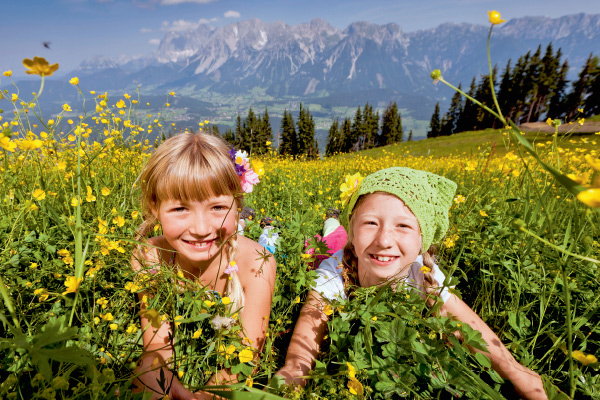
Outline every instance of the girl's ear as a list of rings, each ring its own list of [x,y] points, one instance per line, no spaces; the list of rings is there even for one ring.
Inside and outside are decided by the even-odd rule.
[[[158,208],[156,204],[157,203],[153,203],[149,205],[151,206],[149,207],[152,214],[157,220],[159,219],[158,216]]]

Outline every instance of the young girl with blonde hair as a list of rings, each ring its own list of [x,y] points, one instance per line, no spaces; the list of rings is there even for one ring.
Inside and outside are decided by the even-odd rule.
[[[335,299],[345,299],[354,287],[378,286],[390,282],[420,291],[424,300],[431,305],[438,296],[443,303],[439,310],[440,316],[451,316],[479,331],[487,344],[487,352],[482,352],[490,359],[492,367],[503,377],[511,380],[518,393],[525,399],[547,399],[540,376],[517,362],[486,323],[465,303],[443,286],[446,278],[433,261],[431,245],[441,240],[447,231],[449,223],[448,214],[456,188],[455,183],[441,176],[408,168],[395,167],[378,171],[368,176],[357,186],[346,207],[343,220],[348,225],[348,240],[344,248],[322,263],[317,270],[318,277],[315,285],[302,309],[290,343],[284,367],[276,373],[290,383],[305,384],[304,378],[312,368],[325,334],[328,316],[324,313],[324,304]]]
[[[276,265],[273,257],[257,258],[257,253],[264,253],[264,249],[256,242],[237,234],[238,212],[242,207],[242,194],[251,190],[253,184],[259,179],[249,166],[249,162],[242,152],[236,153],[218,137],[203,134],[183,133],[169,139],[159,146],[149,160],[139,178],[142,193],[143,221],[137,236],[151,246],[140,246],[132,258],[133,269],[143,274],[158,268],[172,268],[186,279],[198,283],[231,299],[236,309],[241,308],[240,317],[245,335],[256,349],[260,350],[264,343],[274,286]],[[153,394],[152,398],[161,398],[166,394],[175,399],[214,398],[206,392],[192,393],[184,388],[173,373],[170,360],[173,355],[171,321],[164,321],[157,330],[145,316],[142,303],[141,323],[143,331],[144,352],[138,366],[138,386]],[[225,369],[211,378],[211,384],[223,384],[236,379]],[[158,222],[164,234],[156,237],[146,238]],[[168,387],[164,393],[158,382],[162,373]],[[139,293],[140,300],[145,293]]]

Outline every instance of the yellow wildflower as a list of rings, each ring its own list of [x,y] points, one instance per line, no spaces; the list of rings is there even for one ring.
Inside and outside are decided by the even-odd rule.
[[[62,295],[69,293],[74,293],[77,291],[80,284],[82,280],[82,278],[77,278],[73,276],[67,276],[66,280],[65,280],[64,284],[67,290],[61,294],[64,294]]]
[[[231,301],[229,297],[224,297],[221,299],[223,304],[226,305],[230,304]]]
[[[507,21],[501,19],[501,15],[498,11],[494,10],[490,11],[488,11],[489,22],[494,25],[500,24]]]
[[[358,188],[364,177],[361,176],[360,173],[357,173],[353,175],[348,175],[345,177],[345,181],[340,187],[341,193],[340,197],[343,205],[344,206],[349,202],[351,197]]]
[[[127,327],[126,331],[128,334],[132,334],[136,332],[137,331],[137,327],[133,324],[131,324]]]
[[[16,102],[18,99],[18,95],[16,93],[12,93],[11,96],[11,100],[12,102]]]
[[[62,107],[64,111],[68,112],[72,111],[72,109],[69,105],[69,104],[66,103],[62,105],[64,106]]]
[[[79,84],[79,80],[78,77],[74,77],[69,80],[69,83],[73,85],[77,85]]]
[[[254,160],[252,163],[252,166],[257,175],[262,176],[265,174],[264,168],[264,164],[262,161],[258,160]]]
[[[125,102],[121,99],[116,103],[116,107],[120,109],[125,108],[126,106]]]
[[[33,198],[38,201],[44,200],[46,198],[46,194],[44,190],[40,189],[36,189],[32,194]]]
[[[240,351],[238,358],[239,357],[240,362],[245,363],[246,363],[252,360],[254,355],[252,349],[248,347],[247,347]]]
[[[4,71],[2,75],[6,77],[11,77],[12,75],[12,71],[10,70],[6,70],[8,71]]]
[[[110,312],[106,314],[102,317],[105,321],[111,321],[115,318],[113,316]]]
[[[592,188],[581,192],[576,196],[578,200],[587,205],[591,207],[598,208],[600,207],[600,188]]]
[[[202,332],[202,329],[198,329],[198,330],[194,332],[192,337],[193,339],[197,339],[201,336]]]
[[[161,326],[162,320],[161,316],[156,309],[145,309],[140,312],[140,316],[146,319],[150,322],[152,327],[155,329],[159,329]]]
[[[125,290],[129,291],[132,293],[133,293],[137,292],[140,288],[140,286],[133,282],[127,282],[125,285]]]
[[[51,76],[59,67],[58,63],[50,65],[46,59],[42,57],[34,57],[33,60],[29,59],[23,59],[23,65],[27,68],[26,73],[29,74],[36,74],[42,76]]]
[[[425,274],[429,273],[430,271],[431,273],[431,268],[430,268],[426,266],[422,266],[419,270]]]
[[[487,212],[483,210],[479,210],[481,211],[479,212],[482,217],[486,217],[489,215],[486,213]]]
[[[332,308],[329,304],[325,304],[323,307],[323,313],[328,316],[332,314],[333,313],[333,309]]]
[[[11,152],[14,152],[17,146],[16,142],[11,141],[9,137],[4,135],[0,133],[0,147]]]
[[[76,207],[79,205],[79,199],[75,197],[74,196],[71,200],[71,206]]]
[[[590,354],[586,354],[579,350],[576,350],[572,352],[572,357],[583,364],[585,366],[596,363],[598,361],[596,357],[594,355]]]
[[[113,224],[117,225],[119,227],[123,227],[125,223],[125,219],[121,216],[119,215],[114,218],[113,219]]]
[[[251,376],[247,377],[247,378],[245,382],[246,386],[251,387],[253,387],[253,380]]]
[[[43,143],[41,140],[37,139],[30,140],[24,139],[19,142],[19,147],[24,150],[34,150],[41,147]]]
[[[114,331],[118,329],[118,324],[114,323],[113,323],[109,325],[109,328]]]
[[[101,190],[101,194],[104,196],[108,196],[110,193],[110,189],[106,188],[108,187],[103,187]]]

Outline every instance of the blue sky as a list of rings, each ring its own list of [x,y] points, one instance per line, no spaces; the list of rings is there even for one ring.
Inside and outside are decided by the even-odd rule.
[[[505,19],[526,16],[547,16],[552,18],[577,13],[600,14],[600,1],[595,0],[419,0],[206,0],[5,0],[0,3],[2,34],[0,41],[0,71],[11,69],[16,77],[24,75],[24,69],[21,64],[22,59],[43,56],[50,62],[60,64],[59,72],[65,74],[77,67],[82,60],[97,55],[104,55],[114,58],[150,54],[168,29],[186,29],[203,22],[218,26],[249,18],[258,18],[267,22],[282,21],[293,26],[319,17],[340,29],[355,21],[367,21],[380,24],[395,22],[406,32],[435,27],[443,22],[487,24],[487,10],[497,9]],[[50,42],[50,50],[43,46],[43,41]]]

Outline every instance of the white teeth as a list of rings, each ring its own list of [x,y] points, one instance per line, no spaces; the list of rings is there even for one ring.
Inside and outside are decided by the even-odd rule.
[[[392,260],[396,257],[377,256],[375,254],[373,257],[379,261],[383,262],[387,262]]]
[[[202,249],[208,247],[212,244],[212,241],[206,242],[197,242],[187,241],[188,243],[192,245],[196,248],[198,249]]]

